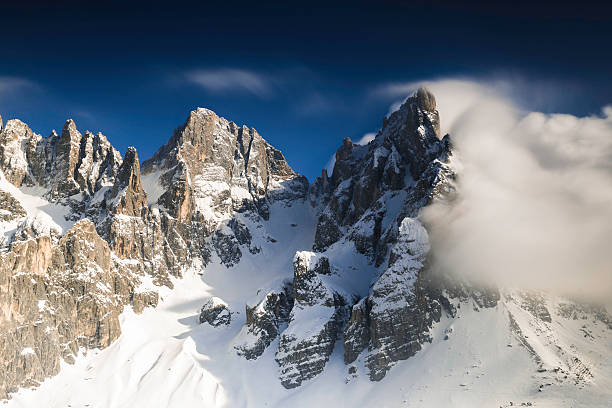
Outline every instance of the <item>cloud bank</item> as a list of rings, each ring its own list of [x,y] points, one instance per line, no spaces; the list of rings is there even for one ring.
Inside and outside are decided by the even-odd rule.
[[[450,204],[437,204],[426,209],[421,217],[428,226],[435,253],[435,266],[445,271],[489,284],[554,291],[566,295],[595,297],[604,301],[612,296],[612,106],[603,107],[601,114],[582,117],[565,114],[546,114],[522,110],[509,93],[507,84],[480,84],[475,82],[447,80],[424,83],[436,96],[443,131],[451,134],[459,173],[457,199]],[[404,90],[414,89],[416,84],[406,84]]]

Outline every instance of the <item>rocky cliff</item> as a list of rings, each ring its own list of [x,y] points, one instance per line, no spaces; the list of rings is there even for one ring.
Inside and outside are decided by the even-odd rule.
[[[47,137],[39,136],[20,120],[10,120],[0,128],[0,140],[2,259],[0,270],[0,363],[3,373],[0,379],[0,399],[22,386],[34,385],[58,372],[60,360],[73,361],[80,351],[109,346],[121,333],[118,316],[128,303],[138,314],[144,307],[158,304],[157,285],[172,286],[172,277],[179,277],[186,268],[209,263],[213,252],[227,267],[239,262],[243,250],[257,253],[258,248],[251,245],[251,233],[240,219],[244,217],[254,223],[269,217],[270,202],[291,202],[307,198],[308,182],[289,167],[281,152],[271,146],[253,129],[238,126],[205,109],[197,109],[156,154],[141,167],[136,150],[130,146],[123,158],[102,134],[80,133],[72,120],[66,121],[60,136],[54,131]]]
[[[294,387],[322,372],[338,338],[343,338],[346,364],[352,363],[363,351],[367,350],[366,364],[373,380],[379,380],[395,362],[412,356],[429,337],[427,332],[442,313],[437,294],[422,282],[429,245],[426,231],[416,218],[420,209],[435,199],[452,200],[455,174],[450,164],[451,146],[449,136],[440,135],[438,113],[434,96],[422,87],[396,111],[383,121],[383,126],[373,141],[364,146],[354,144],[347,137],[337,151],[331,177],[324,171],[310,188],[309,198],[318,215],[313,247],[316,252],[297,253],[294,263],[293,294],[294,303],[286,330],[281,333],[276,358],[279,365],[281,382],[286,388]],[[368,258],[376,268],[371,272],[369,295],[361,297],[327,275],[338,275],[351,279],[341,266],[335,266],[339,246],[351,247]]]
[[[450,136],[441,134],[435,98],[428,90],[421,88],[383,121],[382,128],[368,145],[356,145],[346,138],[336,153],[332,176],[324,170],[310,188],[309,199],[318,216],[312,251],[298,252],[295,257],[292,290],[269,293],[259,306],[247,307],[247,315],[255,308],[257,318],[247,319],[246,331],[259,336],[250,348],[239,348],[239,353],[254,359],[278,337],[278,349],[275,354],[281,383],[287,388],[294,388],[322,373],[337,342],[341,342],[349,379],[357,375],[358,367],[363,366],[370,381],[380,381],[394,365],[413,356],[434,339],[434,327],[444,318],[452,320],[461,317],[462,309],[505,308],[511,323],[517,310],[528,311],[537,321],[528,324],[539,325],[550,318],[545,305],[552,301],[542,294],[501,292],[499,288],[483,288],[473,283],[459,281],[443,271],[433,271],[429,266],[432,255],[426,227],[419,220],[420,210],[435,201],[450,203],[456,198],[456,173]],[[574,381],[581,381],[585,374],[566,360],[569,355],[581,362],[579,357],[566,346],[549,344],[550,350],[537,352],[529,339],[510,324],[509,328],[539,365],[547,352],[563,355],[556,371],[572,372]],[[292,312],[279,314],[274,306],[283,292],[287,298]],[[347,263],[347,256],[353,258],[364,257],[368,263],[357,268]],[[259,322],[279,322],[287,322],[262,331]],[[610,318],[591,314],[589,318],[605,323]]]

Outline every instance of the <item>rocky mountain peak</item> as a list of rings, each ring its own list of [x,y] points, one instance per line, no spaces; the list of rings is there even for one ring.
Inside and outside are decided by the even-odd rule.
[[[147,212],[148,207],[147,196],[141,184],[140,166],[136,149],[133,147],[128,147],[119,170],[112,190],[111,197],[115,202],[115,213],[138,217],[144,216]]]
[[[419,108],[425,111],[432,112],[436,112],[436,101],[434,96],[427,88],[423,87],[419,87],[416,93],[416,97]]]
[[[349,138],[345,138],[335,156],[335,162],[331,178],[327,184],[323,177],[316,180],[311,190],[311,197],[322,197],[322,212],[317,229],[314,248],[320,251],[340,239],[348,226],[359,220],[383,196],[392,191],[410,191],[416,181],[427,177],[437,160],[450,154],[448,139],[440,140],[439,119],[434,95],[424,88],[420,88],[417,92],[406,100],[397,111],[390,114],[383,122],[383,126],[372,142],[367,145],[354,145]],[[369,252],[375,250],[376,245],[370,238],[357,240],[364,251]],[[373,219],[372,231],[379,231]]]
[[[194,211],[202,216],[206,222],[213,224],[224,218],[233,211],[254,210],[264,218],[268,217],[269,200],[300,197],[305,199],[307,188],[307,179],[292,171],[281,152],[274,148],[263,139],[255,129],[237,125],[220,116],[208,109],[199,108],[191,112],[184,125],[176,129],[171,139],[155,153],[153,157],[143,163],[143,174],[150,174],[155,171],[163,171],[161,182],[167,192],[159,197],[158,202],[169,209],[181,210],[181,218],[188,212]],[[177,211],[174,216],[179,216]]]
[[[81,135],[77,128],[75,121],[72,119],[67,119],[64,124],[61,132],[62,138],[76,139],[80,139]]]
[[[19,187],[23,182],[28,183],[29,179],[28,158],[28,151],[31,152],[32,148],[31,140],[35,142],[41,137],[35,134],[25,123],[17,119],[12,119],[7,122],[0,132],[0,167],[8,181]]]
[[[131,181],[139,184],[140,178],[140,166],[137,151],[135,147],[131,146],[127,148],[127,149],[125,154],[117,176],[117,180],[119,184],[125,186],[129,185]]]

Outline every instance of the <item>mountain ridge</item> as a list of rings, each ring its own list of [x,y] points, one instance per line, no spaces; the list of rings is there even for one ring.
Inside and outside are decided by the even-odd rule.
[[[70,119],[61,131],[43,139],[20,121],[10,120],[0,130],[2,261],[0,272],[1,339],[0,362],[7,374],[0,385],[0,398],[60,373],[60,361],[75,361],[84,350],[108,348],[120,340],[122,311],[128,305],[139,314],[148,306],[162,305],[182,276],[198,273],[197,283],[207,282],[189,335],[198,350],[218,347],[197,333],[204,332],[221,337],[229,366],[246,368],[250,364],[273,364],[282,392],[313,386],[340,359],[348,384],[361,376],[378,383],[400,364],[450,340],[459,318],[474,318],[468,311],[488,315],[495,312],[500,323],[531,361],[535,382],[590,384],[597,371],[591,348],[571,348],[560,326],[579,318],[593,335],[606,340],[612,325],[606,310],[539,294],[495,288],[484,288],[430,267],[435,248],[431,248],[426,227],[418,217],[421,210],[433,202],[451,203],[459,193],[451,137],[441,133],[434,94],[421,87],[388,117],[374,139],[362,147],[345,138],[338,150],[331,176],[325,171],[312,183],[291,169],[281,152],[267,143],[255,129],[237,125],[204,108],[195,109],[151,158],[140,163],[136,149],[129,147],[123,158],[102,134],[80,133]],[[231,398],[232,381],[217,384]],[[224,376],[210,367],[205,376]]]

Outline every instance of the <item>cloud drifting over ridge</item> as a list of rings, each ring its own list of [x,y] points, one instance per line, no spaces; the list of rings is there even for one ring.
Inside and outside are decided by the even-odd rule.
[[[578,117],[565,114],[550,115],[522,110],[504,93],[507,88],[467,81],[442,80],[423,83],[436,95],[443,131],[451,134],[458,164],[458,197],[451,205],[439,204],[428,207],[421,216],[429,229],[438,267],[466,278],[501,285],[554,291],[575,296],[594,296],[604,299],[612,294],[612,106],[604,107],[601,116]],[[405,89],[414,89],[416,84],[407,84]]]

